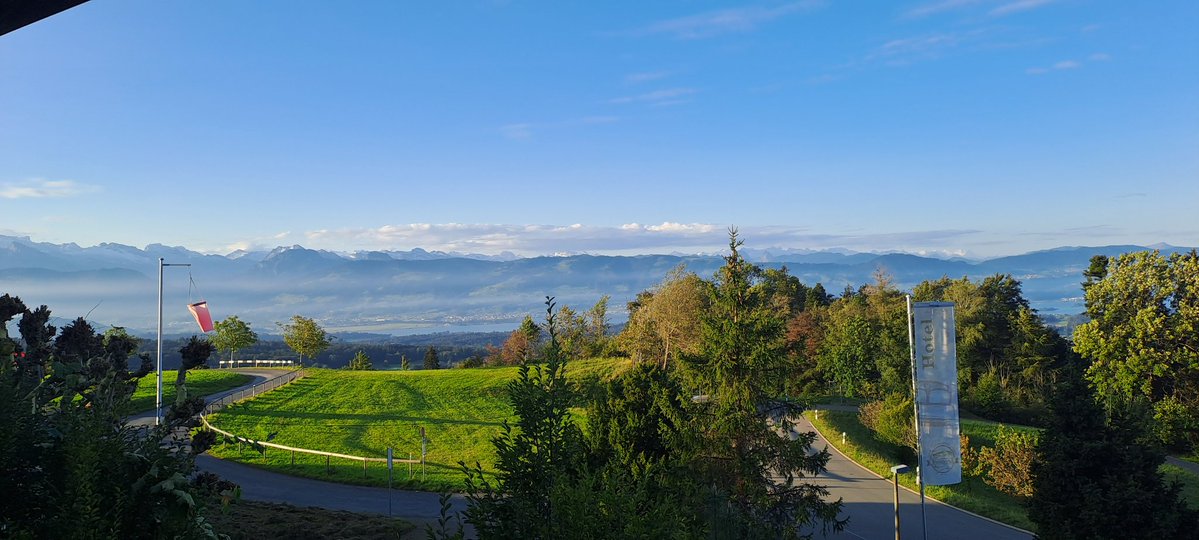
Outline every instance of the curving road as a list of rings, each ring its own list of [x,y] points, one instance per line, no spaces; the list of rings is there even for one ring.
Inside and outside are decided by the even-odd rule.
[[[389,489],[342,484],[280,474],[249,466],[222,460],[202,454],[196,461],[198,469],[215,473],[240,485],[245,499],[365,513],[388,514]],[[816,447],[827,446],[831,454],[826,473],[810,481],[827,486],[833,498],[841,497],[844,502],[842,517],[851,518],[848,527],[839,535],[815,530],[817,538],[858,539],[889,539],[894,537],[893,483],[857,465],[831,446],[807,420],[801,417],[796,422],[797,430],[817,432]],[[968,537],[972,540],[1031,540],[1032,534],[929,499],[927,499],[928,540],[955,540]],[[439,494],[415,491],[390,490],[392,515],[417,522],[432,522],[440,516]],[[903,538],[923,539],[918,495],[901,487],[900,501]],[[277,370],[238,369],[256,378],[250,384],[206,397],[216,399],[279,375]],[[464,498],[456,495],[452,500],[453,510],[465,510]],[[152,413],[145,413],[132,421],[153,423]]]
[[[280,474],[249,466],[222,460],[208,455],[199,455],[196,460],[197,470],[214,473],[241,486],[243,497],[249,500],[288,504],[304,507],[315,507],[364,513],[389,514],[388,489],[334,483]],[[430,492],[390,490],[392,515],[416,522],[431,522],[440,516],[439,494]],[[276,369],[243,368],[228,370],[252,376],[252,380],[241,386],[221,392],[204,396],[207,401],[214,401],[287,373]],[[151,410],[129,417],[128,424],[138,426],[153,426],[155,413]],[[454,510],[465,510],[465,502],[461,496],[455,496],[452,502]]]
[[[815,538],[876,539],[894,538],[894,488],[892,482],[881,478],[851,461],[826,441],[805,417],[796,421],[798,431],[809,431],[817,433],[816,449],[826,445],[831,455],[826,473],[810,482],[827,486],[833,499],[841,497],[844,503],[841,518],[849,517],[849,524],[841,534],[817,532]],[[926,499],[928,528],[927,540],[958,540],[964,538],[975,540],[1030,540],[1034,537],[1027,532],[956,508],[930,499]],[[923,539],[919,495],[900,486],[900,508],[902,537],[908,539]]]
[[[363,513],[389,514],[389,489],[327,482],[306,478],[285,475],[219,459],[206,455],[197,456],[196,464],[199,470],[214,473],[241,486],[243,498],[306,507],[310,506]],[[414,521],[425,522],[435,520],[440,516],[439,494],[419,491],[390,490],[392,515]],[[466,510],[465,500],[459,495],[454,495],[452,503],[454,511]]]
[[[213,401],[258,384],[266,380],[281,376],[287,372],[276,369],[265,369],[242,368],[226,370],[251,376],[252,380],[244,385],[221,392],[204,396],[207,401]],[[134,426],[154,426],[155,415],[153,409],[128,417],[127,424]],[[165,403],[162,408],[164,416],[170,405]]]

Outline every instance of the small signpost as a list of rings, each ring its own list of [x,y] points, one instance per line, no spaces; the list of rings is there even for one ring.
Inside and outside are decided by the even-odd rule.
[[[425,427],[421,426],[420,428],[421,444],[421,465],[422,481],[424,481],[426,477],[426,468],[425,466],[427,454],[427,447],[429,440],[426,436],[426,432]]]
[[[393,465],[393,449],[388,446],[387,451],[388,486],[388,498],[389,516],[392,516],[392,487]]]

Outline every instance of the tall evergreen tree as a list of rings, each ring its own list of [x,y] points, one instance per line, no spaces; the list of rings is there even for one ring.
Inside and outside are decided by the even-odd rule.
[[[716,276],[710,308],[701,320],[701,342],[697,355],[682,355],[682,366],[693,391],[708,398],[698,400],[691,415],[696,424],[692,428],[701,457],[698,472],[716,489],[708,513],[711,534],[724,538],[795,538],[819,524],[843,527],[836,519],[842,503],[823,500],[829,494],[823,487],[796,480],[823,472],[829,458],[828,451],[811,452],[814,433],[797,433],[795,441],[786,436],[795,432],[792,418],[803,410],[797,404],[780,398],[781,384],[794,366],[785,358],[784,324],[762,296],[752,290],[760,271],[740,255],[741,242],[735,229],[730,231],[730,253]]]
[[[547,327],[549,335],[544,364],[532,366],[526,361],[521,364],[517,377],[507,385],[508,398],[513,407],[514,425],[504,421],[499,435],[492,440],[497,450],[495,468],[499,473],[494,484],[477,463],[473,469],[462,464],[467,476],[468,509],[465,513],[466,520],[474,526],[480,538],[516,538],[541,539],[566,537],[571,524],[555,518],[561,515],[553,506],[554,490],[569,482],[579,471],[582,433],[571,417],[570,407],[576,404],[576,395],[565,377],[566,359],[559,347],[555,328],[552,298],[547,298]]]
[[[353,370],[374,370],[373,365],[369,356],[364,351],[359,350],[351,360],[347,366],[348,369]]]
[[[1165,456],[1149,439],[1140,409],[1126,402],[1123,407],[1113,408],[1110,420],[1084,380],[1081,369],[1068,367],[1061,370],[1061,379],[1050,397],[1051,420],[1042,436],[1033,470],[1034,495],[1029,502],[1029,517],[1037,525],[1039,536],[1045,539],[1144,539],[1167,540],[1192,538],[1199,525],[1199,513],[1188,509],[1179,495],[1179,486],[1166,486],[1159,469]]]
[[[427,370],[433,370],[440,369],[440,364],[437,351],[434,346],[430,345],[427,349],[423,359],[422,369]]]

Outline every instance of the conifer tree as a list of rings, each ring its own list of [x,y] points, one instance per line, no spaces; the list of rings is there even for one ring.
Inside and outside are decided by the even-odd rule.
[[[822,500],[829,494],[823,487],[796,480],[823,472],[829,458],[828,450],[809,453],[816,434],[798,432],[795,441],[788,437],[794,430],[792,417],[802,411],[798,405],[780,398],[780,382],[786,379],[791,366],[785,357],[784,323],[752,289],[760,271],[740,255],[741,242],[735,229],[730,230],[730,253],[717,274],[710,308],[702,319],[702,340],[698,354],[682,356],[682,366],[694,392],[708,397],[697,401],[692,415],[700,463],[699,471],[716,491],[708,511],[711,534],[725,538],[796,538],[818,525],[832,524],[837,530],[845,524],[836,520],[842,503]]]
[[[440,369],[440,364],[437,350],[434,346],[430,345],[426,351],[423,361],[422,369],[427,370],[433,370]]]
[[[374,370],[373,365],[368,355],[360,349],[350,361],[347,368],[351,370]]]
[[[1029,501],[1029,517],[1037,525],[1039,537],[1046,539],[1116,539],[1137,538],[1161,540],[1192,538],[1199,525],[1199,513],[1188,509],[1179,495],[1179,486],[1167,486],[1158,469],[1164,460],[1164,455],[1147,436],[1143,411],[1131,403],[1113,409],[1110,420],[1083,377],[1081,368],[1066,368],[1051,397],[1052,416],[1038,447],[1038,459],[1033,466],[1034,495]]]

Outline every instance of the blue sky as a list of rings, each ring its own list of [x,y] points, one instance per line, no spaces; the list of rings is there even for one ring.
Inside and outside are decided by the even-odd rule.
[[[0,38],[0,232],[51,242],[169,244],[216,252],[294,244],[337,250],[422,248],[491,253],[715,251],[729,225],[738,225],[751,247],[830,248],[998,255],[1056,246],[1131,243],[1199,243],[1199,1],[943,0],[903,2],[351,2],[170,2],[95,0]]]

